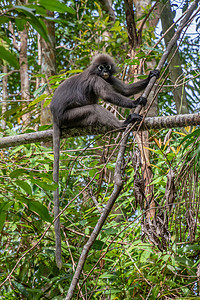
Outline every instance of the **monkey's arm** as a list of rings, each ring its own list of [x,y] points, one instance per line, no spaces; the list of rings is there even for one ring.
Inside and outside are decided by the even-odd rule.
[[[120,80],[114,77],[111,78],[111,83],[115,91],[125,96],[130,96],[138,93],[145,89],[151,78],[155,75],[158,80],[160,74],[159,70],[156,69],[152,71],[151,70],[149,76],[145,79],[141,80],[131,84],[126,84]]]
[[[140,97],[136,100],[134,101],[122,95],[114,90],[111,84],[110,84],[100,77],[98,77],[93,87],[94,90],[97,95],[105,101],[121,107],[129,108],[133,108],[139,105],[143,105],[142,106],[146,105],[147,100],[145,99],[147,98]]]

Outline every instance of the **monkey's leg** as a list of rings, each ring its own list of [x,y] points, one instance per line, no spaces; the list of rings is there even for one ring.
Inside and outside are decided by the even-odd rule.
[[[97,104],[93,104],[71,109],[64,112],[62,120],[61,121],[62,126],[72,127],[76,127],[92,125],[99,125],[97,124],[108,126],[112,128],[120,128],[123,124],[110,112],[108,110]]]

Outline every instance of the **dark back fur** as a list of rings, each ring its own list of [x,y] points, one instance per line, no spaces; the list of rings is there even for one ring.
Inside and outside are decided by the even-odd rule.
[[[64,81],[56,90],[53,96],[50,107],[51,111],[53,115],[54,122],[61,126],[60,121],[65,111],[77,107],[81,107],[90,104],[94,104],[98,102],[99,95],[94,90],[94,86],[96,86],[96,82],[100,79],[98,75],[98,65],[104,64],[108,64],[112,66],[111,75],[116,72],[116,67],[113,59],[109,55],[105,54],[100,54],[95,57],[89,67],[81,73],[73,76]]]

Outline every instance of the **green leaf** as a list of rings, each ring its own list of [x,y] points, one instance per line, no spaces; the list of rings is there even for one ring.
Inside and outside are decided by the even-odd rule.
[[[0,203],[0,231],[1,231],[4,225],[6,218],[6,214],[7,210],[11,207],[11,204],[12,206],[14,202],[12,201],[8,202],[4,202]]]
[[[17,178],[25,173],[27,173],[27,171],[23,169],[18,169],[14,170],[14,171],[10,173],[10,177],[11,179],[16,178]]]
[[[3,16],[1,16],[0,20],[0,24],[4,24],[9,22],[11,20],[7,17]]]
[[[147,55],[143,52],[138,52],[140,53],[136,54],[136,57],[141,58],[145,57]]]
[[[29,209],[39,214],[42,220],[43,219],[45,221],[50,222],[51,224],[52,220],[52,219],[47,208],[44,205],[37,201],[30,201],[26,204],[28,204]]]
[[[57,189],[58,185],[57,183],[52,183],[51,185],[46,183],[46,182],[39,181],[42,179],[39,180],[31,179],[31,182],[37,185],[43,189],[45,191],[53,191]]]
[[[36,11],[35,10],[34,8],[30,8],[26,6],[24,6],[16,5],[12,7],[14,11],[15,9],[18,13],[19,11],[25,13],[27,12],[32,14]]]
[[[0,79],[7,75],[7,73],[1,73],[0,75]]]
[[[46,82],[45,84],[40,87],[35,91],[34,91],[33,95],[35,98],[42,95],[43,94],[45,90],[48,85]]]
[[[159,290],[160,290],[159,285],[155,285],[153,288],[151,293],[152,293],[153,298],[151,299],[157,299],[157,294],[158,296]]]
[[[41,95],[31,102],[28,107],[31,107],[40,102],[47,98],[47,94],[43,94]]]
[[[9,51],[7,50],[2,46],[0,46],[0,58],[6,60],[9,64],[13,66],[14,68],[19,69],[19,65],[17,57]]]
[[[32,13],[36,10],[23,6],[19,6],[15,5],[17,6],[12,7],[17,10],[15,11],[21,12],[26,16],[28,17],[26,18],[25,18],[33,27],[46,41],[50,40],[48,38],[46,26],[45,26],[44,22],[37,17]]]
[[[68,70],[67,73],[70,74],[81,73],[84,71],[80,69],[75,69],[77,70]]]
[[[89,176],[92,177],[94,176],[97,171],[97,169],[92,169],[90,170],[89,171]]]
[[[103,242],[99,240],[96,240],[92,246],[92,249],[99,250],[105,249],[107,247],[106,243]]]
[[[106,279],[110,279],[108,278],[113,279],[117,278],[116,277],[116,275],[105,272],[106,273],[104,273],[98,277],[104,279],[105,278]]]
[[[164,255],[163,257],[161,257],[163,261],[166,261],[164,262],[168,261],[168,259],[172,256],[168,254]]]
[[[103,232],[106,236],[110,235],[114,235],[117,234],[118,230],[117,228],[111,227],[109,228],[107,228],[103,230]]]
[[[105,293],[105,295],[109,295],[110,297],[110,294],[115,296],[117,293],[121,293],[123,291],[121,289],[115,288],[109,288],[109,290],[107,290],[103,293]],[[110,298],[111,299],[117,299],[117,297],[112,298],[114,297]]]
[[[29,294],[26,289],[21,283],[14,281],[12,281],[12,284],[16,290],[17,290],[23,295],[27,298],[29,298]]]
[[[0,211],[7,211],[11,206],[11,204],[12,206],[14,202],[12,201],[8,201],[10,202],[4,202],[0,203]]]
[[[200,128],[199,128],[195,130],[194,131],[183,138],[180,144],[180,145],[186,141],[187,141],[187,142],[183,150],[184,151],[188,146],[194,142],[194,138],[195,140],[198,136],[199,138],[200,132]]]
[[[24,27],[27,21],[24,19],[20,19],[22,18],[18,19],[16,17],[15,22],[15,23],[19,31],[23,31],[24,29]]]
[[[158,184],[163,182],[163,176],[162,178],[161,176],[157,178],[150,183],[152,184]]]
[[[167,267],[170,271],[175,272],[175,268],[173,266],[169,265],[167,265]]]
[[[21,188],[29,195],[32,195],[32,191],[31,187],[27,182],[20,180],[16,180],[15,183]]]
[[[62,13],[67,12],[71,14],[75,14],[75,10],[70,7],[69,7],[63,3],[62,3],[57,0],[39,0],[39,4],[43,6],[47,9],[51,11],[55,11],[60,12]]]
[[[151,253],[152,252],[148,250],[144,250],[141,255],[140,260],[141,264],[142,263],[146,262],[149,257],[150,257]]]
[[[4,225],[6,218],[6,212],[2,210],[0,210],[0,233]]]
[[[50,97],[49,99],[47,98],[45,102],[43,104],[43,108],[47,107],[50,103],[52,99]]]

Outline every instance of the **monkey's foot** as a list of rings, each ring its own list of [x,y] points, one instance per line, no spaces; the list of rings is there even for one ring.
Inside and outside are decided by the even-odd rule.
[[[137,122],[138,124],[142,119],[143,117],[142,116],[138,114],[133,113],[131,114],[130,114],[126,120],[125,120],[123,124],[125,125],[129,125],[127,124],[131,123],[133,124]]]

